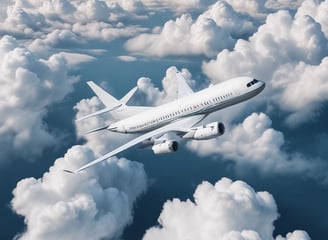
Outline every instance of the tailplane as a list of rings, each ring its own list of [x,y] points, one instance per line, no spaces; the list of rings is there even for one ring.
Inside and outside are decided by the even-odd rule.
[[[92,81],[88,81],[87,83],[89,86],[93,91],[99,98],[102,103],[107,107],[91,114],[85,116],[76,120],[77,121],[79,121],[92,117],[109,112],[112,112],[113,117],[118,118],[125,117],[136,113],[137,111],[144,110],[144,107],[130,107],[126,106],[127,103],[137,90],[137,87],[132,88],[124,97],[119,100],[114,97],[100,87]]]
[[[108,93],[92,81],[88,81],[87,83],[89,86],[93,91],[99,98],[104,105],[108,108],[113,108],[111,107],[116,106],[120,104],[119,100],[114,97]]]

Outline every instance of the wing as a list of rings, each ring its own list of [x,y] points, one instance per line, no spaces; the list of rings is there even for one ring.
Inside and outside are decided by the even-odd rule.
[[[177,79],[178,83],[178,98],[181,98],[189,95],[193,93],[193,91],[187,83],[186,79],[184,77],[181,72],[178,71],[176,74]]]
[[[107,159],[113,156],[146,140],[157,136],[162,135],[168,132],[187,132],[189,128],[193,126],[203,120],[207,115],[197,115],[195,116],[187,117],[174,122],[157,129],[154,130],[135,138],[119,147],[97,159],[83,166],[78,169],[73,171],[65,170],[64,171],[71,173],[78,173],[86,169]]]

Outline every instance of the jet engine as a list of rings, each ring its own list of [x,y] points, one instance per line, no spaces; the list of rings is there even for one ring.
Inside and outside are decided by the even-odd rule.
[[[171,141],[167,140],[161,143],[155,144],[152,147],[152,151],[153,149],[154,154],[160,154],[176,152],[178,149],[178,142],[176,141]]]
[[[223,123],[219,122],[212,122],[214,123],[210,123],[204,126],[197,127],[196,129],[193,129],[188,132],[183,136],[181,137],[186,138],[190,138],[198,140],[205,140],[217,137],[223,135],[225,131],[225,127]]]

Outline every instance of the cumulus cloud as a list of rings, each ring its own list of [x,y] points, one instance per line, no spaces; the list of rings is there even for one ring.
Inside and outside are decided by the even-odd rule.
[[[208,1],[200,0],[185,0],[181,1],[167,0],[140,0],[132,1],[118,0],[117,2],[125,9],[129,11],[133,11],[136,12],[140,11],[145,10],[159,11],[168,10],[172,11],[176,13],[183,13],[191,10],[198,10],[204,8],[206,4],[213,1],[207,0]]]
[[[303,16],[308,15],[315,19],[318,23],[320,23],[322,29],[327,39],[328,37],[328,17],[327,13],[328,9],[328,1],[321,1],[307,0],[302,3],[302,4],[297,10],[296,16]]]
[[[289,75],[289,79],[284,81],[284,86],[277,84],[277,78],[282,76],[284,69],[293,70],[298,66],[308,66],[303,68],[309,68],[316,69],[319,75],[325,76],[325,72],[321,65],[325,64],[324,58],[327,53],[327,41],[319,23],[309,16],[302,15],[294,17],[287,11],[278,11],[277,13],[271,14],[267,17],[266,21],[248,41],[240,39],[237,41],[233,51],[224,50],[219,53],[216,58],[208,62],[203,62],[203,70],[215,83],[239,75],[248,75],[256,77],[267,82],[267,89],[262,93],[266,95],[266,100],[278,107],[282,110],[286,111],[289,126],[294,126],[309,119],[303,115],[299,114],[298,101],[289,100],[289,109],[287,110],[279,99],[283,99],[283,95],[287,94],[286,89],[290,90],[297,83],[300,87],[303,83],[298,80],[300,75],[295,76]],[[317,99],[310,97],[300,101],[302,102],[307,101],[308,111],[310,118],[316,110]],[[316,89],[325,88],[321,81],[322,77],[317,78],[311,78],[318,88],[306,88],[306,95],[314,96]],[[325,99],[326,91],[320,92],[321,104]]]
[[[249,17],[245,17],[244,15],[237,12],[225,1],[218,1],[209,7],[208,10],[203,13],[202,16],[214,20],[217,25],[221,27],[231,35],[236,38],[237,37],[241,37],[245,35],[251,35],[256,29],[255,25],[252,20],[251,22]]]
[[[130,19],[138,19],[140,17],[123,9],[119,4],[111,1],[103,1],[95,0],[82,1],[78,0],[70,1],[65,0],[51,1],[35,1],[31,0],[21,1],[17,0],[7,7],[7,15],[4,21],[0,26],[0,31],[17,36],[23,36],[26,38],[46,38],[55,42],[77,41],[78,37],[90,40],[98,39],[106,41],[110,41],[119,37],[133,36],[135,33],[145,30],[137,26],[126,26],[119,20]]]
[[[286,64],[278,68],[274,74],[273,79],[271,82],[273,88],[280,93],[273,96],[274,100],[280,107],[284,111],[290,113],[286,119],[287,124],[291,126],[297,125],[310,119],[314,119],[319,115],[320,109],[324,103],[328,100],[328,86],[327,82],[328,72],[328,57],[324,57],[319,65],[308,65],[303,62],[300,62],[296,64]]]
[[[133,205],[137,198],[141,193],[145,191],[147,182],[146,177],[142,164],[129,161],[123,158],[119,159],[114,157],[99,165],[80,174],[70,174],[63,172],[63,169],[75,169],[93,160],[96,156],[89,147],[77,145],[68,150],[64,157],[56,160],[54,164],[40,179],[28,178],[21,180],[13,191],[12,208],[16,213],[24,217],[27,227],[24,233],[17,236],[21,239],[105,239],[113,239],[119,237],[122,233],[124,227],[132,221],[132,213]]]
[[[0,64],[1,71],[0,82],[0,100],[1,104],[0,108],[1,116],[6,116],[1,118],[0,123],[0,144],[1,162],[5,161],[9,156],[16,156],[17,153],[21,157],[31,160],[36,156],[40,155],[45,147],[55,144],[55,136],[49,133],[46,125],[42,120],[46,113],[46,107],[53,103],[61,100],[69,93],[73,90],[73,85],[79,78],[68,75],[68,66],[64,55],[60,54],[51,55],[48,59],[40,59],[30,51],[20,44],[13,37],[5,36],[0,39],[0,56],[2,60]]]
[[[327,183],[327,174],[322,169],[328,169],[328,165],[319,159],[308,159],[300,153],[287,153],[284,149],[285,140],[283,133],[276,130],[271,127],[272,122],[268,116],[263,113],[253,113],[245,119],[242,123],[235,126],[230,126],[224,135],[218,138],[207,141],[192,141],[188,142],[187,146],[201,156],[206,156],[219,154],[225,159],[233,161],[236,165],[236,169],[241,172],[248,167],[255,167],[260,173],[271,174],[301,174],[310,178],[316,179],[321,182]]]
[[[178,89],[176,77],[177,68],[174,65],[166,70],[166,74],[162,80],[162,90],[155,86],[150,78],[143,77],[138,79],[137,85],[140,92],[147,98],[142,101],[141,104],[150,104],[156,106],[177,99],[177,93]],[[195,83],[190,72],[186,68],[182,69],[181,68],[181,72],[185,78],[190,87],[194,87]]]
[[[277,207],[273,197],[269,192],[257,192],[250,186],[242,181],[233,181],[227,178],[223,178],[213,185],[205,181],[198,186],[194,194],[194,201],[190,200],[182,201],[179,199],[168,200],[164,205],[158,220],[160,226],[153,227],[147,230],[143,238],[145,240],[149,240],[154,239],[158,240],[163,239],[197,239],[201,240],[210,239],[220,239],[229,240],[236,239],[247,240],[274,239],[272,235],[274,229],[273,222],[278,218]],[[301,239],[305,240],[310,239],[305,231],[296,231],[288,234],[286,239]],[[283,239],[280,235],[277,240]]]
[[[171,20],[165,23],[162,29],[156,28],[154,32],[141,34],[127,41],[125,45],[128,50],[134,52],[161,57],[169,55],[197,55],[202,54],[208,56],[213,56],[218,52],[226,48],[231,48],[234,41],[229,35],[229,34],[220,27],[211,19],[201,16],[194,22],[190,15],[183,14],[183,15],[175,20],[176,21]]]

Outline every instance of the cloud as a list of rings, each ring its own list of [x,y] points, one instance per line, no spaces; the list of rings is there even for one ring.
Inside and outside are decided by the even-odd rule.
[[[281,235],[277,236],[276,240],[309,240],[311,239],[308,234],[304,231],[297,230],[291,233],[287,233],[286,238],[282,237]]]
[[[144,19],[144,16],[138,16],[123,9],[119,4],[109,1],[90,0],[86,1],[75,0],[73,1],[62,0],[54,1],[35,1],[31,0],[21,1],[17,0],[7,7],[7,15],[4,21],[0,26],[0,31],[17,37],[32,38],[52,38],[53,42],[68,41],[81,41],[80,37],[86,40],[96,40],[111,41],[119,37],[128,37],[145,30],[137,26],[126,26],[120,21],[127,19]]]
[[[141,92],[146,99],[139,100],[140,104],[147,105],[152,105],[157,106],[177,99],[177,95],[178,89],[176,77],[177,68],[175,66],[171,66],[166,70],[166,74],[162,80],[162,90],[155,86],[150,78],[143,77],[138,79],[137,84],[139,92]],[[181,72],[185,78],[190,87],[194,87],[196,81],[192,80],[192,76],[188,69],[182,68]]]
[[[123,55],[122,56],[118,56],[118,60],[119,59],[122,61],[128,62],[132,62],[137,60],[137,58],[133,56],[129,56]]]
[[[93,160],[96,156],[88,146],[77,145],[69,149],[63,158],[57,159],[54,164],[40,179],[28,178],[21,180],[13,191],[12,208],[16,213],[24,217],[27,227],[24,233],[19,235],[20,239],[94,239],[113,239],[118,237],[122,234],[124,227],[132,221],[132,213],[133,205],[139,195],[145,191],[147,183],[147,179],[142,164],[124,159],[112,158],[101,164],[80,174],[69,174],[64,172],[63,169],[75,169]]]
[[[201,16],[206,18],[213,19],[215,23],[226,31],[231,35],[235,37],[241,37],[244,35],[249,35],[256,30],[255,24],[251,21],[249,17],[245,17],[244,15],[237,12],[225,1],[218,1],[209,7],[207,11],[204,12]]]
[[[164,205],[158,220],[159,226],[153,227],[147,230],[143,238],[144,240],[177,239],[197,239],[201,240],[212,239],[222,239],[226,240],[239,239],[252,240],[269,239],[273,239],[274,221],[278,218],[277,207],[273,197],[269,192],[257,192],[250,186],[242,181],[233,181],[227,178],[223,178],[213,185],[205,181],[198,186],[194,194],[194,201],[189,199],[182,201],[179,199],[168,200]],[[293,237],[298,237],[305,240],[310,239],[305,231],[296,231],[287,235],[287,239],[293,239]],[[281,237],[276,240],[284,239]]]
[[[304,16],[308,15],[315,19],[317,21],[316,22],[320,23],[322,29],[327,39],[328,37],[328,15],[326,14],[328,9],[328,1],[321,1],[307,0],[302,3],[302,4],[297,10],[296,16]]]
[[[324,57],[319,65],[308,65],[303,62],[300,62],[296,64],[286,64],[278,68],[274,74],[273,79],[271,83],[274,89],[279,93],[274,96],[274,102],[278,104],[281,109],[289,114],[286,119],[286,123],[290,126],[297,125],[310,119],[315,119],[320,113],[320,109],[324,103],[328,100],[328,86],[327,82],[328,72],[328,57]]]
[[[118,1],[117,1],[123,8],[129,11],[133,11],[136,12],[144,10],[153,11],[161,11],[168,10],[172,11],[176,13],[182,13],[194,10],[198,10],[204,8],[206,4],[213,1],[207,0],[209,1],[193,0],[185,0],[181,1],[167,0],[146,0],[128,1],[120,0]]]
[[[68,66],[64,55],[60,54],[53,54],[47,59],[40,59],[32,52],[18,43],[13,37],[5,36],[0,39],[0,56],[2,60],[0,64],[1,73],[0,80],[0,113],[2,117],[0,121],[0,148],[1,162],[5,161],[11,156],[24,158],[32,161],[36,156],[40,156],[43,150],[47,147],[55,144],[56,137],[48,131],[46,124],[42,120],[46,113],[46,107],[63,99],[69,93],[73,90],[73,85],[79,78],[68,75]]]
[[[298,112],[305,110],[298,108],[299,102],[290,100],[287,109],[280,99],[288,92],[296,85],[301,86],[303,81],[299,81],[301,70],[294,77],[291,72],[288,76],[280,75],[286,71],[285,69],[291,70],[299,66],[304,66],[297,68],[309,69],[311,68],[317,72],[318,79],[311,78],[314,84],[319,88],[315,89],[325,88],[321,79],[326,77],[326,72],[321,65],[325,65],[324,59],[327,54],[327,40],[324,35],[319,24],[312,18],[308,16],[300,16],[292,17],[288,11],[279,11],[268,16],[265,24],[259,27],[256,33],[247,41],[240,39],[235,44],[234,51],[224,50],[219,53],[216,58],[208,62],[204,62],[202,67],[204,72],[212,81],[217,82],[225,80],[235,76],[248,75],[261,79],[267,82],[267,87],[263,94],[265,94],[265,98],[261,99],[285,112],[288,126],[295,126],[310,119],[317,110],[316,105],[318,102],[323,103],[325,100],[326,91],[320,92],[321,102],[312,96],[300,101],[308,107],[309,118]],[[315,95],[315,91],[313,87],[305,89],[303,93],[310,96]],[[278,84],[284,77],[289,78],[283,81],[283,86]]]
[[[130,51],[159,57],[163,57],[169,55],[198,55],[202,54],[208,56],[213,56],[218,52],[226,48],[231,48],[234,41],[222,28],[218,27],[212,19],[199,16],[195,22],[189,15],[183,14],[183,15],[175,20],[176,21],[171,20],[165,23],[162,29],[155,28],[154,32],[141,34],[127,41],[125,47]]]
[[[191,141],[187,143],[188,148],[202,156],[220,155],[225,159],[232,161],[236,164],[236,170],[240,172],[244,171],[248,167],[255,167],[261,173],[266,175],[271,174],[299,174],[317,180],[322,183],[327,183],[327,176],[322,169],[327,169],[328,167],[322,160],[317,158],[309,159],[297,152],[289,153],[283,150],[285,142],[283,133],[271,128],[272,122],[268,116],[263,113],[253,113],[245,119],[242,123],[235,126],[230,126],[223,136],[207,141]]]

